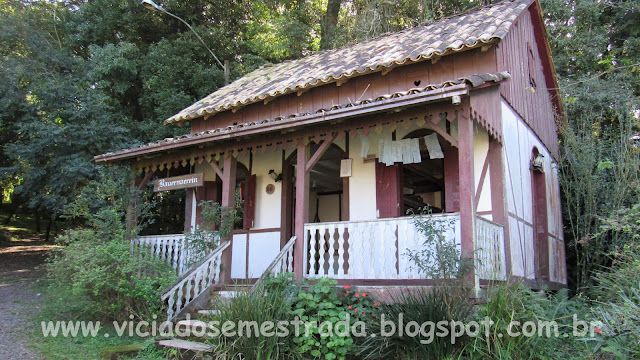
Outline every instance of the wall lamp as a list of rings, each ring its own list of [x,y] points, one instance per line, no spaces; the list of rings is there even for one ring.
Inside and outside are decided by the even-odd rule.
[[[543,167],[544,155],[539,153],[537,154],[536,154],[531,164],[532,170],[535,171],[542,173],[544,172]]]
[[[282,181],[282,173],[278,174],[274,171],[276,170],[270,169],[268,175],[276,182]]]
[[[159,11],[171,16],[185,24],[196,36],[201,43],[208,51],[216,61],[220,67],[224,70],[225,80],[228,85],[229,81],[229,69],[228,64],[223,64],[213,52],[205,43],[198,33],[193,29],[191,25],[181,18],[165,9],[151,0],[142,0],[141,3],[145,8],[155,11]]]

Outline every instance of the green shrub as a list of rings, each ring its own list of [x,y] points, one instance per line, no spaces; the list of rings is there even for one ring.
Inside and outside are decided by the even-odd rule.
[[[464,321],[468,319],[471,308],[467,301],[467,293],[451,292],[449,288],[441,287],[430,288],[416,287],[417,288],[395,293],[392,297],[392,303],[387,305],[375,302],[374,316],[365,317],[367,328],[377,335],[357,339],[358,355],[365,359],[443,359],[455,354],[467,339],[459,337],[453,345],[450,337],[435,337],[435,328],[431,329],[426,328],[416,336],[408,336],[405,332],[402,337],[398,328],[400,323],[407,324],[413,320],[420,325],[427,323],[435,324],[441,321]],[[396,327],[394,332],[389,322]],[[387,333],[383,336],[382,330]]]
[[[57,239],[58,244],[65,245],[48,260],[48,271],[54,286],[70,290],[67,295],[82,299],[85,305],[81,311],[89,315],[99,315],[106,320],[129,320],[130,315],[147,320],[161,312],[160,291],[175,280],[172,270],[166,263],[152,259],[146,249],[132,249],[129,238],[135,235],[137,228],[126,229],[125,210],[129,206],[139,213],[138,220],[143,222],[147,211],[152,205],[144,201],[137,192],[130,191],[127,177],[120,174],[107,173],[98,181],[93,182],[84,190],[82,195],[66,209],[66,216],[74,221],[82,220],[85,225],[69,231]]]
[[[595,277],[597,285],[592,288],[590,292],[597,302],[592,308],[593,315],[603,323],[602,331],[596,339],[596,350],[622,358],[640,358],[640,258],[632,252],[627,252],[628,260],[613,268],[597,273]]]
[[[484,331],[467,344],[463,352],[465,358],[474,359],[555,359],[559,358],[576,359],[588,359],[593,355],[587,338],[574,333],[574,319],[589,322],[589,312],[585,302],[578,298],[569,298],[566,290],[547,296],[532,291],[520,283],[513,284],[503,283],[488,290],[485,303],[479,306],[475,314],[476,321],[491,320],[488,332]],[[526,321],[535,324],[535,328],[525,328]],[[532,336],[527,336],[526,331],[537,330]]]
[[[218,203],[210,201],[201,201],[198,205],[201,209],[202,222],[198,227],[190,232],[185,233],[185,237],[187,245],[187,249],[190,255],[187,263],[187,267],[199,262],[219,246],[220,239],[228,237],[233,230],[234,224],[238,217],[237,210],[230,210]]]
[[[293,320],[291,299],[282,288],[267,280],[263,289],[254,292],[246,291],[237,292],[237,296],[230,299],[228,303],[219,303],[216,307],[219,313],[204,320],[210,321],[217,321],[220,326],[229,320],[236,325],[234,336],[226,336],[222,334],[218,337],[206,340],[216,346],[215,351],[219,358],[230,359],[299,359],[297,346],[293,343],[291,334],[285,334],[277,328],[266,331],[273,332],[273,336],[265,336],[260,331],[256,332],[260,325],[267,322],[272,322],[276,324],[280,321],[289,321]],[[240,321],[244,324],[256,323],[257,327],[249,329],[245,327],[242,334],[238,333]]]
[[[296,316],[302,321],[313,325],[293,338],[298,346],[300,353],[307,357],[326,359],[345,359],[353,348],[353,340],[348,329],[344,326],[340,327],[338,323],[351,327],[350,316],[344,303],[338,298],[337,281],[329,278],[320,278],[314,283],[299,292],[293,306],[292,314]]]

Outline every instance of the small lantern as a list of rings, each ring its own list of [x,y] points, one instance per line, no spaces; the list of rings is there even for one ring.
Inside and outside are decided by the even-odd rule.
[[[536,172],[543,173],[544,171],[543,166],[544,156],[543,154],[537,153],[531,163],[531,167],[533,171],[538,171]]]
[[[274,171],[276,170],[271,169],[268,174],[269,174],[270,177],[276,182],[282,181],[282,174],[278,174]]]

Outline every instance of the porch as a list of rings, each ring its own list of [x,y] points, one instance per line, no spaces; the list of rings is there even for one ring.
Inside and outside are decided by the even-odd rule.
[[[302,268],[302,274],[296,274],[298,278],[311,278],[328,277],[338,279],[342,284],[367,285],[429,285],[429,279],[411,259],[409,254],[420,250],[435,251],[433,244],[425,243],[426,237],[415,225],[415,217],[401,217],[366,221],[347,221],[304,224],[304,228]],[[181,279],[163,293],[163,299],[170,307],[169,318],[175,316],[212,285],[231,285],[237,282],[257,286],[260,280],[270,274],[293,272],[300,267],[294,255],[294,246],[298,241],[294,236],[285,246],[268,250],[246,247],[251,240],[269,233],[264,232],[255,234],[246,233],[221,243],[220,247],[199,263],[189,269],[184,265],[190,262],[184,235],[145,236],[132,240],[132,245],[147,248],[157,259],[166,261]],[[480,281],[505,280],[507,276],[503,226],[476,215],[474,245],[474,277],[477,288]],[[460,213],[421,215],[422,220],[431,222],[441,229],[447,242],[454,243],[461,253]],[[232,256],[231,274],[246,273],[245,279],[234,277],[232,283],[225,282],[221,276],[223,251],[235,248],[249,250],[245,256]],[[250,278],[250,275],[260,274],[260,279]],[[252,262],[247,259],[259,259]]]

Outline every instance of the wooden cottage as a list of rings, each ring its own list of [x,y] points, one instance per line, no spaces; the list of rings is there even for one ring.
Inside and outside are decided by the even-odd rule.
[[[478,289],[493,280],[522,279],[533,288],[564,288],[566,275],[558,173],[553,160],[558,156],[557,121],[564,115],[539,2],[532,0],[518,0],[506,2],[339,49],[316,53],[305,58],[262,67],[220,89],[166,120],[165,124],[190,122],[190,134],[95,157],[98,163],[128,163],[139,173],[141,186],[154,178],[158,190],[187,187],[185,232],[202,222],[197,203],[209,199],[233,208],[239,189],[244,203],[243,223],[197,271],[186,271],[182,257],[183,235],[160,235],[136,239],[137,243],[151,245],[159,256],[173,263],[179,273],[186,273],[167,298],[176,312],[210,284],[254,281],[266,272],[293,271],[298,278],[329,276],[344,284],[367,286],[428,285],[431,281],[410,262],[407,252],[420,249],[424,241],[406,212],[430,205],[434,214],[424,216],[450,225],[443,233],[460,247],[462,256],[474,259],[473,279]]]

